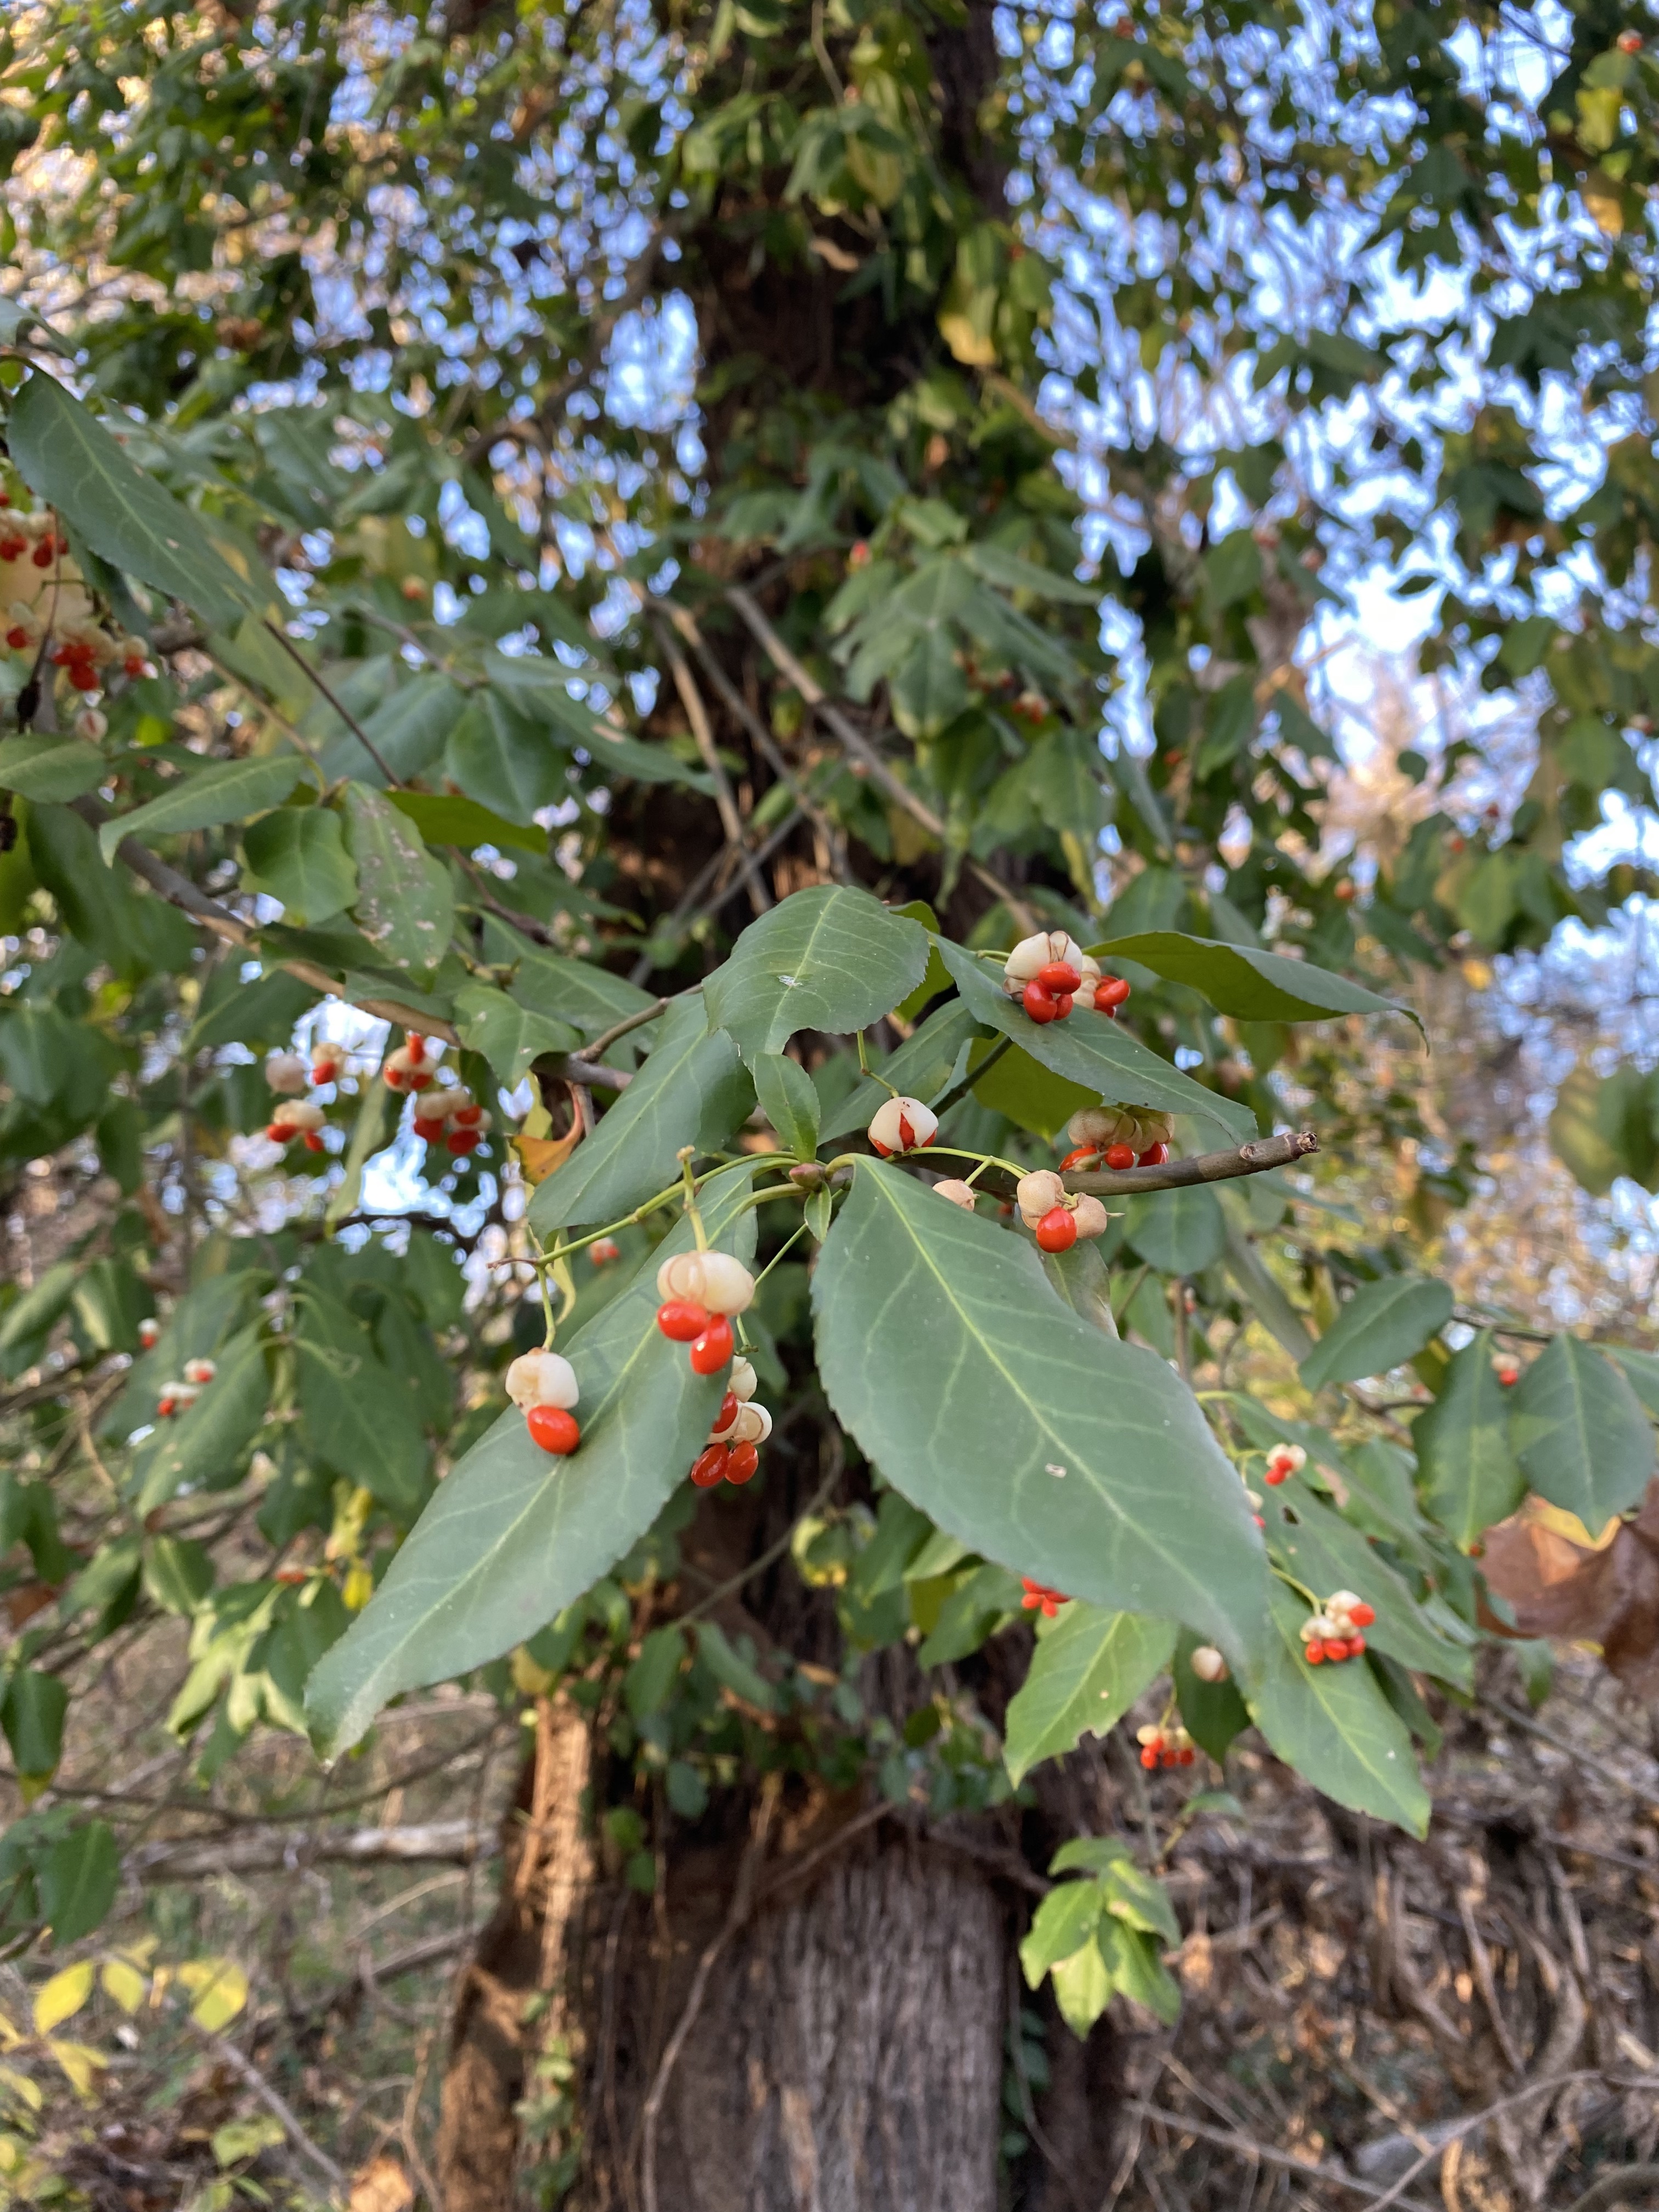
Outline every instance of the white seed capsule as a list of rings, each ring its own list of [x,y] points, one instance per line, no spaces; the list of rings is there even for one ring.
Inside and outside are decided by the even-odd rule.
[[[1102,1236],[1109,1225],[1110,1217],[1100,1199],[1085,1194],[1076,1199],[1073,1218],[1077,1236],[1079,1239],[1091,1239]]]
[[[526,1412],[536,1406],[547,1406],[568,1410],[579,1403],[579,1383],[570,1363],[562,1355],[545,1348],[519,1356],[508,1367],[505,1379],[506,1392],[514,1403]]]
[[[310,1131],[321,1127],[326,1117],[321,1107],[307,1100],[286,1100],[274,1110],[270,1126],[298,1131]]]
[[[746,1310],[755,1297],[756,1285],[752,1274],[735,1256],[719,1251],[705,1251],[701,1256],[701,1303],[712,1313],[729,1316]]]
[[[424,1120],[440,1121],[447,1118],[458,1097],[453,1087],[441,1086],[418,1093],[414,1102],[416,1117]]]
[[[296,1096],[304,1092],[307,1081],[307,1072],[305,1065],[295,1054],[276,1052],[267,1058],[264,1068],[265,1078],[270,1089],[280,1095]]]
[[[82,709],[76,714],[73,726],[76,734],[82,738],[95,742],[100,740],[107,734],[108,724],[106,716],[96,708],[88,708]]]
[[[727,1390],[741,1402],[746,1402],[752,1398],[757,1387],[757,1373],[752,1364],[746,1358],[738,1355],[732,1361],[728,1372]]]
[[[1217,1684],[1227,1679],[1229,1671],[1227,1662],[1223,1654],[1216,1647],[1204,1645],[1195,1648],[1191,1656],[1190,1663],[1193,1673],[1202,1681],[1211,1684]]]
[[[975,1192],[966,1182],[957,1179],[945,1179],[933,1185],[935,1193],[965,1211],[971,1212],[975,1211]]]
[[[1026,1226],[1034,1227],[1051,1210],[1063,1202],[1066,1194],[1061,1176],[1054,1170],[1036,1170],[1020,1178],[1016,1188],[1017,1203]]]
[[[185,1382],[191,1385],[203,1386],[213,1381],[216,1374],[216,1364],[211,1358],[198,1358],[185,1362],[183,1369],[183,1376]]]
[[[1301,1640],[1305,1644],[1319,1639],[1334,1638],[1338,1632],[1336,1624],[1322,1611],[1314,1614],[1301,1625],[1298,1632]]]
[[[739,1405],[726,1440],[735,1443],[750,1443],[758,1444],[766,1441],[772,1432],[772,1419],[764,1406],[751,1402]]]
[[[1083,972],[1085,956],[1074,939],[1064,932],[1036,933],[1017,944],[1005,963],[1005,983],[1010,995],[1018,997],[1027,983],[1035,978],[1045,966],[1062,961],[1077,971]]]
[[[1091,1146],[1099,1147],[1119,1140],[1118,1133],[1122,1116],[1119,1109],[1103,1105],[1081,1109],[1072,1116],[1067,1125],[1066,1133],[1072,1146]]]
[[[677,1254],[663,1261],[657,1270],[656,1282],[659,1297],[665,1301],[682,1299],[702,1304],[702,1254],[693,1251]]]
[[[1331,1614],[1349,1615],[1362,1601],[1358,1595],[1349,1590],[1344,1589],[1333,1594],[1325,1601],[1325,1610]]]
[[[867,1135],[873,1148],[884,1158],[904,1153],[931,1145],[938,1128],[937,1116],[921,1100],[902,1095],[886,1099],[868,1124]]]

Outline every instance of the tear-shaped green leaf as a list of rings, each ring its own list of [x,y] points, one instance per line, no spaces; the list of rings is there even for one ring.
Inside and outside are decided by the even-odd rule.
[[[83,740],[25,732],[0,739],[0,787],[37,802],[66,801],[90,791],[111,774],[110,765],[97,746]]]
[[[647,1268],[559,1349],[572,1360],[580,1387],[581,1445],[569,1458],[551,1459],[532,1442],[520,1412],[511,1407],[441,1483],[368,1607],[317,1668],[307,1701],[313,1731],[337,1753],[356,1741],[390,1697],[478,1666],[526,1639],[593,1583],[654,1521],[706,1438],[725,1381],[693,1375],[684,1346],[668,1342],[657,1328],[654,1272]],[[710,1240],[745,1260],[754,1252],[754,1212],[743,1211],[751,1176],[740,1170],[707,1185],[701,1206]],[[661,1249],[664,1255],[691,1246],[690,1224],[682,1220]]]
[[[1338,1802],[1395,1824],[1420,1838],[1426,1832],[1431,1806],[1421,1781],[1409,1735],[1362,1659],[1310,1666],[1297,1632],[1310,1609],[1297,1595],[1275,1579],[1271,1591],[1271,1625],[1262,1673],[1246,1692],[1252,1716],[1273,1750],[1315,1787]]]
[[[1473,1685],[1473,1656],[1469,1648],[1439,1633],[1423,1616],[1404,1580],[1337,1511],[1316,1496],[1305,1482],[1265,1491],[1263,1510],[1270,1552],[1296,1578],[1322,1597],[1349,1589],[1374,1608],[1377,1619],[1364,1632],[1368,1642],[1409,1668],[1467,1688]]]
[[[1240,1019],[1297,1021],[1330,1019],[1350,1014],[1403,1013],[1422,1028],[1415,1014],[1356,983],[1304,961],[1241,945],[1163,929],[1119,938],[1087,949],[1103,963],[1131,960],[1165,979],[1196,989],[1220,1012]]]
[[[1525,1371],[1513,1391],[1513,1440],[1525,1475],[1536,1492],[1578,1517],[1592,1534],[1639,1499],[1655,1466],[1654,1431],[1626,1375],[1585,1341],[1563,1332]]]
[[[1188,1275],[1200,1273],[1219,1260],[1226,1245],[1226,1221],[1214,1189],[1201,1184],[1132,1197],[1126,1203],[1125,1240],[1139,1257],[1163,1274]]]
[[[464,986],[455,995],[457,1025],[462,1044],[484,1056],[504,1090],[514,1089],[533,1060],[543,1053],[568,1053],[580,1048],[580,1033],[568,1024],[524,1006],[515,997],[489,984],[475,981]]]
[[[783,1054],[757,1054],[752,1066],[759,1104],[785,1146],[801,1161],[811,1160],[817,1151],[820,1110],[816,1088],[803,1066]]]
[[[279,807],[249,824],[243,836],[243,890],[274,897],[283,906],[286,919],[296,927],[309,927],[333,917],[352,903],[357,894],[357,872],[346,852],[340,817],[328,807]]]
[[[1438,1397],[1417,1417],[1412,1430],[1425,1505],[1454,1542],[1465,1553],[1471,1551],[1485,1529],[1506,1517],[1519,1504],[1527,1484],[1514,1453],[1510,1434],[1510,1392],[1500,1384],[1492,1367],[1492,1338],[1483,1331],[1452,1358]]]
[[[359,926],[380,962],[417,980],[430,975],[448,949],[453,925],[453,894],[447,872],[428,852],[417,830],[384,795],[355,781],[346,787],[347,838],[358,875],[358,894],[354,910]]]
[[[866,892],[848,886],[817,886],[795,893],[745,929],[726,963],[706,979],[703,988],[710,1024],[729,1033],[750,1066],[760,1053],[776,1052],[800,1030],[849,1034],[886,1015],[920,982],[927,967],[930,938],[917,922],[890,911]]]
[[[820,1376],[835,1412],[890,1481],[944,1529],[988,1559],[1103,1607],[1185,1620],[1243,1657],[1261,1637],[1262,1553],[1241,1486],[1185,1386],[1155,1354],[1106,1339],[1056,1297],[1031,1247],[1000,1227],[945,1204],[902,1170],[862,1161],[812,1276]]]
[[[1005,1733],[1005,1757],[1012,1779],[1018,1784],[1038,1761],[1070,1753],[1085,1733],[1103,1736],[1168,1663],[1176,1638],[1174,1624],[1131,1613],[1110,1613],[1078,1600],[1042,1626],[1025,1681],[1008,1705]]]
[[[1442,1280],[1406,1274],[1361,1285],[1316,1346],[1301,1362],[1299,1370],[1305,1386],[1316,1391],[1329,1384],[1384,1373],[1417,1354],[1451,1317],[1454,1302],[1451,1287]]]
[[[210,763],[180,778],[155,798],[129,812],[106,819],[99,830],[99,848],[106,865],[112,865],[118,847],[127,835],[142,840],[244,821],[282,804],[309,770],[301,756],[292,752]]]

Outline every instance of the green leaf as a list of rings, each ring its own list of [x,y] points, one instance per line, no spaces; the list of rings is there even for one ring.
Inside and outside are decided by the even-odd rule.
[[[1052,1969],[1052,1984],[1056,2003],[1066,2024],[1079,2038],[1085,2036],[1103,2012],[1113,1991],[1112,1978],[1098,1936]]]
[[[343,1305],[307,1284],[294,1342],[299,1362],[299,1393],[304,1436],[311,1456],[353,1483],[365,1486],[390,1510],[406,1517],[419,1505],[428,1482],[428,1451],[416,1413],[404,1383],[378,1358],[371,1334]]]
[[[1177,1644],[1170,1670],[1182,1723],[1200,1747],[1219,1765],[1233,1741],[1250,1723],[1249,1712],[1231,1674],[1216,1684],[1203,1680],[1193,1672],[1190,1662],[1200,1639],[1184,1631]]]
[[[700,1621],[696,1627],[697,1654],[722,1687],[738,1700],[765,1713],[777,1710],[778,1696],[772,1685],[731,1643],[715,1622]]]
[[[782,1054],[762,1053],[754,1059],[753,1070],[758,1103],[785,1146],[801,1161],[812,1160],[818,1146],[820,1109],[817,1091],[805,1070],[797,1062]]]
[[[1125,1926],[1144,1935],[1157,1937],[1171,1947],[1180,1942],[1180,1930],[1174,1908],[1163,1885],[1125,1853],[1103,1869],[1103,1886],[1108,1911]]]
[[[1166,2024],[1172,2026],[1180,2014],[1181,1989],[1160,1963],[1158,1940],[1125,1926],[1109,1912],[1102,1923],[1097,1939],[1113,1990],[1146,2007]]]
[[[1533,1489],[1550,1502],[1576,1515],[1592,1534],[1597,1534],[1611,1516],[1638,1503],[1656,1466],[1653,1430],[1626,1375],[1585,1341],[1563,1332],[1525,1371],[1513,1391],[1513,1437],[1520,1463]]]
[[[507,993],[482,982],[471,982],[455,994],[458,1032],[462,1044],[484,1056],[504,1090],[514,1089],[533,1060],[543,1053],[568,1053],[580,1048],[580,1033],[568,1024],[525,1006]]]
[[[538,811],[557,803],[570,792],[568,738],[549,739],[547,732],[501,700],[488,695],[471,700],[451,732],[444,759],[448,778],[481,810],[530,825]]]
[[[111,775],[110,765],[96,745],[80,740],[26,733],[0,740],[0,786],[35,802],[65,801],[87,793]]]
[[[1131,1197],[1127,1201],[1125,1239],[1140,1258],[1164,1275],[1190,1275],[1200,1273],[1220,1259],[1226,1245],[1226,1222],[1218,1197],[1207,1185],[1198,1185]]]
[[[867,893],[848,886],[820,886],[794,893],[744,931],[727,962],[704,981],[709,1024],[728,1032],[751,1067],[759,1054],[776,1052],[799,1030],[848,1034],[884,1016],[919,983],[927,967],[929,939],[918,923],[888,910]]]
[[[1030,1929],[1020,1947],[1021,1965],[1028,1986],[1036,1989],[1046,1972],[1091,1942],[1103,1905],[1102,1887],[1097,1880],[1081,1880],[1057,1884],[1042,1900],[1034,1913]]]
[[[1072,1752],[1085,1733],[1103,1736],[1168,1663],[1176,1638],[1174,1624],[1127,1613],[1111,1613],[1078,1600],[1062,1609],[1051,1623],[1043,1623],[1025,1681],[1008,1705],[1005,1729],[1005,1756],[1011,1778],[1017,1785],[1040,1760]]]
[[[640,1650],[623,1679],[623,1693],[629,1714],[638,1723],[661,1711],[672,1695],[688,1653],[686,1638],[678,1627],[671,1624],[650,1632],[642,1640]]]
[[[211,1556],[204,1546],[191,1540],[159,1535],[145,1540],[143,1571],[144,1588],[152,1601],[164,1611],[188,1618],[213,1586],[215,1577]]]
[[[82,404],[52,379],[36,370],[13,399],[6,433],[10,455],[26,482],[102,559],[191,607],[217,626],[234,627],[245,611],[261,611],[273,594],[269,578],[248,573],[240,546],[209,520],[185,507],[131,460],[115,439]]]
[[[113,1831],[106,1822],[94,1819],[56,1843],[39,1864],[38,1877],[41,1916],[51,1929],[54,1945],[64,1946],[77,1942],[100,1924],[114,1902],[119,1883],[119,1855]]]
[[[369,1160],[386,1146],[397,1128],[401,1111],[401,1100],[382,1083],[372,1081],[360,1085],[358,1109],[342,1164],[341,1179],[326,1201],[324,1215],[325,1228],[331,1231],[359,1210],[364,1175]]]
[[[399,1692],[478,1667],[527,1638],[586,1589],[647,1529],[681,1484],[706,1437],[725,1382],[693,1375],[683,1350],[657,1330],[654,1271],[647,1268],[559,1348],[573,1361],[580,1386],[581,1447],[568,1459],[551,1460],[529,1439],[522,1414],[511,1407],[444,1480],[363,1613],[320,1663],[307,1693],[313,1731],[337,1753],[356,1742],[381,1705]],[[710,1241],[746,1260],[754,1253],[754,1212],[743,1211],[751,1177],[742,1170],[706,1185],[701,1206]],[[664,1256],[691,1247],[690,1224],[682,1219],[659,1249]]]
[[[1450,1319],[1455,1301],[1449,1285],[1437,1279],[1405,1274],[1361,1285],[1298,1368],[1306,1388],[1316,1392],[1327,1385],[1384,1373],[1415,1356]]]
[[[148,839],[236,823],[283,804],[307,771],[307,763],[295,752],[213,763],[183,776],[155,799],[125,814],[111,817],[98,830],[99,848],[106,866],[112,866],[119,843],[128,836]]]
[[[1322,1020],[1351,1014],[1399,1012],[1417,1022],[1413,1012],[1340,975],[1285,956],[1164,929],[1113,939],[1086,949],[1103,962],[1133,961],[1164,979],[1197,990],[1220,1012],[1243,1020],[1285,1021]]]
[[[42,1781],[54,1771],[61,1758],[63,1726],[70,1699],[67,1687],[59,1677],[33,1668],[23,1668],[11,1674],[0,1705],[0,1718],[19,1778],[32,1782]]]
[[[1430,1674],[1466,1690],[1473,1686],[1473,1659],[1469,1647],[1444,1637],[1428,1624],[1404,1579],[1373,1549],[1362,1534],[1301,1482],[1288,1490],[1267,1490],[1262,1509],[1270,1553],[1298,1580],[1322,1597],[1340,1589],[1350,1589],[1374,1607],[1377,1619],[1365,1632],[1367,1643],[1413,1670]]]
[[[1319,1790],[1346,1807],[1392,1822],[1419,1838],[1425,1834],[1431,1808],[1419,1777],[1410,1737],[1363,1661],[1309,1666],[1297,1632],[1310,1609],[1294,1593],[1275,1579],[1271,1590],[1271,1627],[1262,1674],[1246,1697],[1254,1719],[1273,1750]]]
[[[513,822],[472,799],[452,793],[435,794],[410,790],[389,791],[389,802],[414,823],[428,845],[450,843],[470,852],[482,846],[524,849],[544,856],[548,848],[548,834],[541,829]]]
[[[572,957],[559,955],[537,946],[492,916],[484,917],[484,946],[490,963],[514,969],[510,987],[514,997],[536,1011],[570,1023],[587,1037],[596,1036],[654,1004],[653,997],[625,979]]]
[[[1659,1416],[1659,1355],[1616,1345],[1604,1345],[1598,1347],[1605,1355],[1614,1361],[1630,1382],[1638,1399],[1650,1414]]]
[[[429,975],[448,950],[453,923],[453,896],[447,872],[428,853],[416,829],[384,796],[360,782],[346,786],[347,838],[358,874],[359,893],[354,909],[357,923],[383,963],[418,978]]]
[[[346,852],[339,817],[327,807],[279,807],[249,825],[243,836],[244,873],[241,885],[246,891],[264,894],[282,902],[287,920],[296,927],[310,927],[340,913],[356,900],[358,887],[356,871]]]
[[[1255,1117],[1250,1110],[1201,1087],[1145,1046],[1116,1021],[1079,1008],[1066,1020],[1037,1025],[1002,990],[1000,973],[963,949],[942,938],[935,941],[966,1005],[979,1022],[1007,1036],[1042,1064],[1098,1098],[1131,1106],[1140,1105],[1206,1120],[1240,1140],[1255,1134]]]
[[[1521,1503],[1527,1484],[1514,1455],[1510,1431],[1510,1393],[1500,1384],[1492,1368],[1492,1338],[1483,1331],[1452,1358],[1439,1396],[1418,1416],[1411,1431],[1425,1508],[1462,1551],[1470,1553],[1485,1529],[1506,1517]]]
[[[137,1486],[136,1510],[147,1515],[187,1485],[209,1489],[222,1487],[239,1475],[265,1417],[269,1396],[269,1380],[259,1330],[256,1325],[235,1338],[216,1354],[218,1372],[191,1407],[159,1422],[154,1436],[135,1457],[132,1477]]]
[[[1061,1078],[1018,1045],[1006,1046],[1004,1039],[977,1038],[969,1047],[969,1066],[975,1069],[988,1060],[985,1073],[974,1081],[973,1094],[980,1103],[1047,1140],[1052,1139],[1078,1110],[1097,1103],[1097,1093]]]
[[[717,1145],[746,1115],[736,1044],[722,1032],[710,1032],[702,999],[690,993],[672,1002],[664,1018],[655,1048],[623,1092],[564,1164],[537,1188],[528,1210],[532,1226],[544,1237],[560,1227],[616,1219],[674,1182],[678,1174],[677,1153],[685,1145]]]
[[[1261,1553],[1242,1487],[1183,1383],[1151,1352],[1107,1340],[1058,1300],[1033,1249],[1003,1229],[948,1206],[902,1170],[860,1161],[851,1193],[826,1239],[811,1284],[821,1379],[837,1416],[890,1482],[948,1532],[985,1557],[1105,1608],[1184,1619],[1242,1656],[1261,1639]]]

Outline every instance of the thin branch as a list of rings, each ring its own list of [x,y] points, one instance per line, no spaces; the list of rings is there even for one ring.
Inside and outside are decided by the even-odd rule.
[[[637,1011],[583,1047],[584,1057],[590,1060],[597,1060],[602,1053],[630,1032],[655,1018],[667,1009],[672,1002],[668,998],[659,998],[651,1006]]]
[[[1371,2212],[1379,2212],[1404,2200],[1406,2189],[1424,2172],[1443,2155],[1450,2146],[1498,2115],[1535,2097],[1584,2081],[1600,2078],[1594,2069],[1581,2069],[1536,2081],[1509,2094],[1456,2124],[1427,2154],[1420,2154],[1389,2190],[1375,2197]]]
[[[1322,2182],[1372,2201],[1372,2212],[1380,2212],[1382,2206],[1404,2202],[1411,2212],[1430,2212],[1419,2200],[1401,2198],[1401,2185],[1385,2195],[1374,2185],[1348,2175],[1326,2164],[1310,2163],[1238,2132],[1214,2128],[1179,2112],[1139,2100],[1125,2100],[1121,2109],[1180,2132],[1294,2174],[1309,2183]],[[1406,2179],[1414,2178],[1417,2167]]]
[[[1316,1134],[1310,1130],[1252,1140],[1235,1149],[1169,1161],[1163,1165],[1114,1171],[1073,1171],[1062,1177],[1068,1190],[1108,1196],[1188,1187],[1247,1176],[1295,1164],[1319,1150]]]
[[[665,622],[653,620],[661,649],[667,659],[678,695],[688,717],[698,751],[714,784],[714,796],[728,848],[737,853],[752,908],[757,916],[770,909],[775,902],[744,842],[744,828],[725,767],[720,762],[708,709],[683,652]]]
[[[948,842],[945,823],[890,769],[860,731],[842,713],[775,630],[749,592],[739,586],[728,586],[726,597],[770,659],[872,782],[942,846]],[[1023,927],[1035,927],[1031,911],[1017,892],[992,869],[970,855],[965,863],[970,872],[1010,908]]]
[[[313,664],[307,659],[280,625],[267,619],[263,627],[289,656],[369,755],[389,785],[401,789],[401,781],[358,721],[343,704]]]
[[[198,2027],[197,2032],[216,2057],[236,2074],[273,2114],[295,2148],[326,2178],[330,2186],[343,2202],[349,2186],[344,2171],[310,2137],[290,2107],[253,2063],[232,2041]]]

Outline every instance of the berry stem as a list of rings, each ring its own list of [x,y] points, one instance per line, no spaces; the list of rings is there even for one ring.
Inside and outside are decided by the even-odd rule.
[[[887,1092],[890,1097],[898,1097],[904,1095],[899,1091],[881,1074],[871,1067],[868,1059],[864,1032],[861,1029],[856,1034],[856,1043],[861,1073],[866,1079],[875,1081]]]
[[[681,1166],[684,1209],[692,1226],[696,1250],[701,1253],[708,1249],[708,1242],[696,1201],[696,1181],[690,1165],[695,1156],[695,1147],[686,1146],[677,1155]]]
[[[1286,1571],[1278,1559],[1270,1556],[1269,1565],[1273,1574],[1307,1601],[1316,1613],[1323,1611],[1322,1601],[1315,1592]]]

